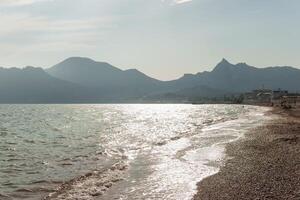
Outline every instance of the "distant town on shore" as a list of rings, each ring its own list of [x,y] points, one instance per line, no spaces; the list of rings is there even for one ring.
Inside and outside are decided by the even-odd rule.
[[[283,90],[279,89],[278,90],[264,89],[256,89],[258,90],[254,90],[251,92],[245,93],[243,96],[243,102],[241,103],[250,104],[266,105],[269,106],[282,107],[287,109],[290,108],[297,107],[297,104],[300,104],[300,93],[291,93],[287,90]]]

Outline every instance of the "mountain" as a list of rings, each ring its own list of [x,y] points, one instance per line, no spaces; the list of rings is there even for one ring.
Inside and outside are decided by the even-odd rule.
[[[177,85],[205,85],[217,89],[230,92],[244,92],[255,89],[264,87],[275,90],[279,88],[288,90],[293,91],[300,91],[300,70],[295,68],[289,67],[276,67],[258,68],[250,66],[245,63],[239,63],[235,65],[228,62],[228,61],[224,59],[210,72],[206,72],[200,73],[193,75],[185,76],[180,79],[175,81]]]
[[[104,91],[104,96],[110,99],[117,99],[122,101],[126,101],[132,99],[136,99],[141,97],[155,92],[160,90],[162,81],[157,80],[147,76],[136,69],[122,70],[111,65],[105,62],[97,62],[88,58],[78,57],[71,57],[52,67],[46,70],[48,73],[54,77],[84,86],[98,90]]]
[[[105,62],[97,62],[92,60],[88,58],[76,57],[71,57],[52,67],[46,70],[49,74],[55,77],[85,86],[97,88],[106,87],[130,87],[138,85],[140,86],[147,87],[151,85],[159,84],[161,81],[151,78],[142,73],[136,69],[124,70],[119,69]]]
[[[195,74],[186,74],[178,79],[170,81],[161,81],[150,77],[135,69],[126,70],[122,70],[104,62],[97,62],[87,58],[76,57],[72,57],[48,69],[44,70],[40,68],[28,67],[23,69],[13,68],[8,69],[0,68],[0,103],[101,103],[144,102],[180,102],[198,99],[216,98],[238,94],[262,87],[273,89],[279,88],[289,90],[293,92],[300,91],[300,70],[292,67],[276,67],[258,68],[250,66],[245,63],[232,64],[224,59],[210,72],[203,72]]]
[[[89,89],[83,87],[66,81],[55,78],[46,73],[42,68],[27,67],[23,69],[13,68],[8,69],[0,68],[0,102],[3,103],[59,103],[70,102],[74,103],[83,100],[82,96],[90,97],[91,93],[89,95]]]

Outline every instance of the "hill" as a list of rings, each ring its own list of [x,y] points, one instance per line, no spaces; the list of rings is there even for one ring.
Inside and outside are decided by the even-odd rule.
[[[69,82],[55,78],[46,73],[43,69],[31,67],[27,67],[23,69],[13,68],[10,69],[0,68],[0,102],[3,103],[64,103],[66,102],[75,103],[85,99],[81,97],[83,96],[90,97],[89,90],[79,85]]]
[[[195,75],[191,75],[180,79],[176,81],[178,85],[182,84],[187,85],[205,85],[217,89],[234,92],[244,92],[255,89],[263,87],[275,90],[279,88],[288,90],[293,91],[300,91],[300,70],[295,68],[289,67],[276,67],[258,68],[250,66],[245,63],[239,63],[235,65],[228,62],[227,60],[223,59],[211,72],[207,72],[199,73]]]
[[[263,87],[272,89],[276,89],[280,88],[294,92],[300,91],[300,70],[292,67],[276,67],[258,68],[250,66],[245,63],[232,64],[224,59],[210,72],[203,72],[195,74],[186,74],[178,79],[170,81],[161,81],[150,77],[135,69],[126,70],[122,70],[107,63],[94,61],[88,58],[72,57],[48,69],[44,70],[41,68],[27,67],[23,69],[13,68],[8,69],[0,68],[0,103],[100,103],[157,102],[180,102],[203,98],[215,98],[227,95],[239,94],[251,90]]]

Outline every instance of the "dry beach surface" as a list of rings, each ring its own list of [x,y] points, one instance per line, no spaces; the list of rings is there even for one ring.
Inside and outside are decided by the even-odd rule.
[[[283,200],[287,199],[292,200],[300,200],[300,108],[287,111],[275,108],[271,113],[277,116],[274,120],[249,132],[244,139],[227,146],[227,154],[231,157],[221,169],[219,173],[205,179],[198,184],[198,193],[194,196],[194,200],[227,200],[262,199]]]

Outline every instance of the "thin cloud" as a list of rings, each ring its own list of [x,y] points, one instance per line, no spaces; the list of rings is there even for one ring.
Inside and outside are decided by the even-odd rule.
[[[181,4],[193,1],[191,0],[175,0],[176,5],[177,4]]]
[[[27,14],[0,14],[1,21],[0,22],[0,35],[19,33],[26,32],[32,32],[37,31],[41,32],[58,31],[66,31],[70,32],[75,31],[83,31],[95,29],[96,25],[103,23],[104,20],[99,19],[79,20],[51,20],[45,17],[41,17],[31,16]]]
[[[162,2],[166,2],[172,4],[170,5],[182,4],[194,1],[192,0],[162,0]]]
[[[76,44],[76,47],[82,46],[90,46],[97,41],[98,41],[101,36],[109,31],[115,27],[112,24],[114,19],[110,18],[92,18],[88,19],[66,20],[55,20],[44,17],[38,17],[25,14],[14,14],[8,15],[0,14],[1,21],[0,22],[0,42],[13,45],[15,44],[19,44],[18,49],[23,45],[27,45],[34,46],[43,43],[45,47],[54,43],[56,44],[63,43]],[[52,45],[52,48],[60,46],[58,45]]]
[[[0,6],[19,6],[28,5],[39,2],[46,1],[52,1],[50,0],[1,0],[0,2]]]

